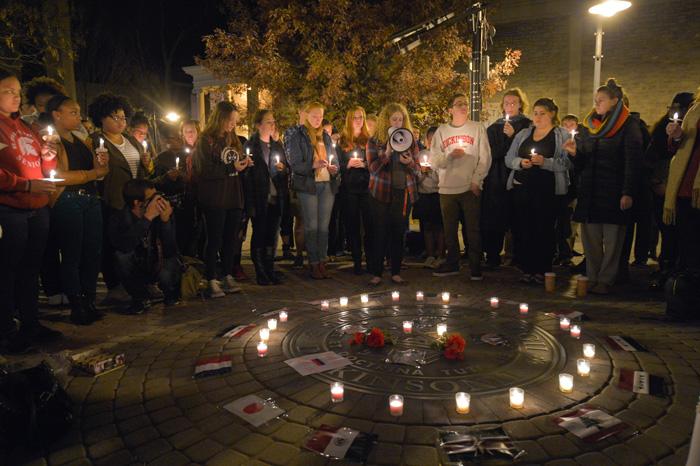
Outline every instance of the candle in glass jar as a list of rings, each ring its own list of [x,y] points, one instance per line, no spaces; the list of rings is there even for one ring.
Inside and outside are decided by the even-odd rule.
[[[520,314],[528,314],[529,310],[529,307],[527,303],[521,303],[519,306],[519,310]]]
[[[447,329],[447,325],[444,323],[439,323],[441,324],[437,324],[437,333],[439,337],[441,337],[446,333]]]
[[[572,325],[570,329],[570,335],[575,338],[579,338],[581,335],[581,327],[578,325]]]
[[[595,345],[590,343],[585,343],[587,344],[583,344],[583,354],[586,358],[591,359],[595,357]]]
[[[344,397],[344,387],[342,383],[338,382],[332,382],[330,389],[331,395],[331,399],[333,403],[339,403],[343,401]]]
[[[450,293],[445,291],[441,293],[442,302],[445,303],[449,303],[450,299]]]
[[[560,320],[560,329],[563,330],[569,330],[570,326],[570,320],[566,317],[562,317]]]
[[[424,301],[424,293],[421,291],[417,291],[416,294],[416,300],[419,301]]]
[[[494,297],[490,298],[490,306],[493,308],[498,308],[499,306],[499,298],[497,297]]]
[[[585,377],[586,377],[590,374],[590,370],[591,370],[589,361],[586,359],[578,359],[577,362],[577,370],[579,375]]]
[[[573,390],[573,376],[570,374],[563,373],[559,375],[559,387],[561,392],[566,393],[571,393]]]
[[[277,319],[273,318],[269,319],[268,319],[267,325],[268,323],[268,329],[271,331],[273,331],[277,329]]]
[[[403,329],[404,333],[408,334],[412,333],[412,329],[413,323],[412,321],[404,321],[403,324]]]
[[[346,307],[348,304],[348,297],[347,297],[344,296],[339,298],[339,303],[341,307]]]
[[[391,295],[392,299],[392,301],[399,301],[400,297],[400,293],[397,291],[393,291]]]
[[[520,409],[524,407],[524,401],[525,393],[523,389],[518,387],[513,387],[509,389],[509,399],[511,408]]]
[[[263,341],[260,341],[257,346],[257,350],[258,354],[259,357],[263,357],[266,355],[268,348],[267,344]]]
[[[328,300],[325,300],[321,301],[321,309],[326,310],[328,310],[330,306],[330,304]]]
[[[403,413],[404,403],[404,399],[402,395],[394,394],[389,397],[389,402],[390,414],[393,416],[401,416]]]
[[[280,311],[279,314],[279,321],[282,322],[287,322],[288,318],[288,313],[285,311]]]
[[[261,328],[259,332],[260,338],[263,341],[265,341],[269,340],[270,330],[269,328]]]
[[[366,304],[369,302],[369,295],[367,294],[361,294],[361,303]]]
[[[470,394],[465,392],[457,392],[455,395],[456,411],[461,414],[465,414],[469,413],[470,409]]]

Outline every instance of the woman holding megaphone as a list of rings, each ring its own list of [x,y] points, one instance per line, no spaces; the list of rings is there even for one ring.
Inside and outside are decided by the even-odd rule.
[[[367,159],[370,175],[369,183],[370,199],[369,205],[373,224],[373,252],[370,257],[369,271],[373,276],[369,285],[376,286],[381,283],[385,247],[388,243],[391,262],[391,281],[397,284],[405,284],[400,275],[404,246],[404,235],[407,228],[411,207],[417,198],[416,178],[419,171],[418,148],[413,138],[413,130],[407,110],[402,104],[392,103],[385,106],[379,114],[376,134],[368,143]]]

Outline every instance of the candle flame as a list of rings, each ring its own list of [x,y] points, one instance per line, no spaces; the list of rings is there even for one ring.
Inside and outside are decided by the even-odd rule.
[[[675,112],[673,116],[673,120],[678,120],[679,118],[679,113],[677,112]]]

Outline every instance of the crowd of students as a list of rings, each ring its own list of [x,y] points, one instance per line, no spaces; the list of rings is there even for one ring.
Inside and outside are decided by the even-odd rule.
[[[108,292],[106,300],[130,299],[129,313],[143,313],[155,297],[169,306],[179,303],[182,256],[201,257],[210,299],[242,291],[238,283],[248,278],[241,265],[241,247],[251,226],[250,253],[258,286],[281,284],[281,274],[273,267],[280,236],[284,258],[302,266],[305,251],[309,277],[320,280],[331,276],[327,262],[348,247],[355,274],[369,273],[372,287],[382,283],[386,263],[392,284],[405,284],[401,272],[410,215],[419,220],[425,251],[425,264],[438,277],[460,274],[460,223],[471,280],[483,280],[482,270],[500,267],[504,258],[522,271],[521,282],[541,284],[554,264],[571,265],[574,238],[580,228],[587,275],[592,293],[608,293],[616,280],[624,279],[636,228],[635,262],[644,262],[657,251],[652,226],[657,226],[662,238],[660,273],[668,274],[677,267],[699,267],[700,148],[695,145],[700,109],[690,93],[679,93],[652,131],[631,111],[621,87],[612,79],[598,89],[593,110],[581,120],[570,114],[559,120],[557,103],[547,97],[536,100],[530,112],[526,95],[518,88],[506,91],[502,100],[502,116],[488,127],[469,119],[469,98],[459,93],[444,104],[450,121],[428,129],[421,139],[404,104],[388,103],[375,118],[358,105],[348,110],[339,132],[324,117],[325,107],[316,101],[301,106],[298,122],[280,135],[272,109],[259,110],[252,119],[254,132],[248,140],[236,134],[239,110],[227,100],[216,104],[203,129],[193,119],[182,122],[178,137],[166,140],[166,149],[157,155],[149,136],[151,123],[122,97],[103,93],[88,105],[89,120],[81,118],[81,107],[52,80],[41,78],[26,84],[24,93],[16,75],[0,72],[0,275],[0,351],[21,352],[33,343],[61,336],[38,322],[39,276],[46,295],[59,302],[66,295],[74,324],[87,325],[102,317],[95,304],[98,273],[102,273]],[[393,137],[401,128],[419,137],[399,151]]]

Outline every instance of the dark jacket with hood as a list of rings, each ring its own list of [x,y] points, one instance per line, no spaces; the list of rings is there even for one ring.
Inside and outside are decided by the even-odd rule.
[[[250,153],[253,159],[254,165],[246,169],[243,175],[246,211],[249,217],[255,217],[257,213],[266,212],[270,190],[270,182],[271,180],[277,193],[277,201],[281,210],[284,211],[289,201],[288,177],[289,169],[283,146],[280,142],[270,139],[270,158],[269,165],[264,159],[264,154],[259,133],[255,132],[245,145],[245,149],[250,149]],[[275,156],[279,156],[280,162],[284,164],[286,168],[280,172],[275,167]]]

